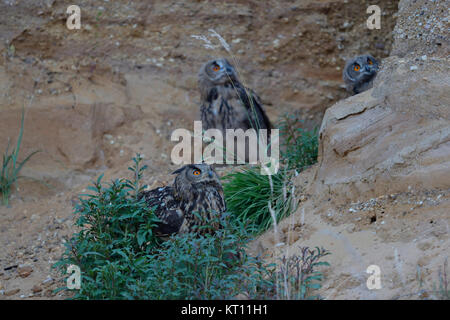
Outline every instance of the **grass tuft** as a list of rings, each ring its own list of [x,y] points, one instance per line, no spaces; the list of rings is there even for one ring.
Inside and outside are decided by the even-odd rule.
[[[39,151],[35,151],[30,154],[23,160],[19,162],[18,159],[21,144],[24,130],[24,122],[25,110],[22,108],[21,122],[19,134],[15,148],[9,154],[10,144],[10,140],[8,139],[7,147],[3,155],[2,164],[0,175],[0,192],[2,195],[2,199],[1,201],[2,205],[8,206],[12,187],[17,181],[19,179],[25,177],[20,175],[20,172],[24,165]]]
[[[449,281],[447,272],[448,264],[448,259],[446,258],[441,269],[441,267],[439,267],[438,274],[438,279],[439,285],[438,283],[437,289],[435,286],[434,291],[438,293],[437,294],[438,299],[443,300],[450,300],[450,294]]]
[[[311,131],[303,129],[299,124],[304,123],[294,115],[284,115],[279,123],[280,129],[280,135],[282,139],[282,147],[281,154],[283,162],[288,169],[292,169],[300,172],[305,168],[317,162],[318,152],[318,129],[317,127]]]
[[[293,199],[288,174],[279,170],[278,174],[270,175],[261,175],[259,168],[250,168],[240,172],[234,172],[223,177],[223,184],[226,202],[228,208],[235,218],[242,222],[247,222],[258,234],[270,228],[273,223],[273,219],[271,213],[271,208],[275,213],[277,222],[291,213],[294,208]]]

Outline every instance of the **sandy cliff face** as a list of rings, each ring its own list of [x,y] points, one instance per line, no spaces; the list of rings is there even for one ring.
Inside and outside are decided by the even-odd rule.
[[[393,53],[383,61],[373,89],[340,101],[326,110],[320,131],[319,161],[317,165],[297,177],[298,196],[305,198],[296,213],[279,224],[281,243],[277,250],[273,232],[269,232],[254,242],[253,251],[269,253],[276,261],[280,256],[295,254],[300,246],[323,246],[332,252],[328,260],[331,264],[323,292],[325,298],[413,299],[436,298],[431,286],[438,286],[438,273],[449,253],[450,193],[450,84],[448,50],[448,33],[444,24],[448,19],[445,1],[416,1],[402,0],[399,5],[398,21],[394,31]],[[373,263],[381,268],[382,290],[369,290],[366,285],[368,275],[365,270]]]
[[[383,65],[372,90],[341,101],[326,111],[320,132],[321,146],[319,160],[318,180],[319,192],[331,191],[349,201],[357,199],[363,194],[369,196],[392,192],[405,191],[409,187],[421,189],[450,187],[450,82],[448,62],[448,33],[443,25],[446,18],[446,8],[443,1],[428,2],[422,5],[418,2],[402,1],[400,5],[398,23],[394,31],[395,38],[392,55],[383,61]]]
[[[418,52],[419,56],[408,59],[393,56],[383,61],[383,67],[373,89],[364,93],[341,101],[327,110],[321,127],[320,136],[321,145],[317,178],[319,193],[331,194],[346,201],[356,200],[362,196],[376,196],[390,192],[406,191],[409,186],[417,189],[450,188],[450,79],[447,59],[429,56],[422,61],[423,52]]]
[[[0,67],[0,127],[1,135],[15,137],[16,127],[10,123],[23,105],[30,107],[24,144],[24,151],[40,148],[49,152],[36,158],[33,164],[61,163],[73,169],[89,169],[115,166],[117,160],[111,146],[90,132],[89,123],[94,123],[94,105],[108,105],[108,118],[120,119],[138,107],[144,112],[136,122],[134,117],[111,123],[103,134],[113,134],[120,129],[138,126],[149,132],[163,132],[160,138],[158,133],[145,145],[159,145],[155,148],[140,146],[149,155],[159,154],[151,160],[158,162],[161,153],[168,153],[173,145],[166,137],[175,128],[191,128],[198,114],[197,71],[204,62],[216,56],[230,56],[208,30],[213,28],[228,42],[243,81],[260,95],[272,120],[276,122],[281,114],[294,111],[311,126],[319,124],[326,108],[346,95],[341,78],[342,68],[346,59],[362,51],[368,51],[380,58],[388,55],[392,44],[390,34],[394,26],[398,1],[382,1],[384,28],[376,32],[365,29],[366,3],[359,1],[239,1],[232,3],[201,1],[176,2],[158,1],[78,1],[81,11],[81,30],[66,29],[66,8],[72,3],[68,1],[4,1],[0,3],[0,11],[4,13],[0,27],[0,44],[2,51]],[[207,36],[213,43],[213,49],[206,49],[202,41],[191,36]],[[124,156],[129,158],[135,150],[123,147]],[[50,130],[39,131],[38,127],[47,128],[49,119],[53,122]],[[7,144],[1,140],[0,150]],[[137,135],[132,128],[129,136]],[[72,126],[66,123],[76,118]],[[169,120],[173,128],[165,125]]]

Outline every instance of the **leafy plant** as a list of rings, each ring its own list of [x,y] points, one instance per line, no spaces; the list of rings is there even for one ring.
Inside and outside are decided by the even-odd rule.
[[[9,202],[9,198],[11,191],[11,189],[17,180],[25,177],[19,175],[21,170],[25,164],[29,161],[32,156],[40,151],[35,151],[30,154],[23,160],[19,162],[18,157],[22,140],[24,129],[24,121],[25,111],[26,110],[22,109],[21,124],[19,134],[15,148],[9,153],[10,144],[10,140],[8,139],[7,147],[3,155],[3,159],[2,164],[0,175],[0,192],[2,195],[2,204],[7,206]]]
[[[145,166],[141,166],[141,159],[139,155],[134,159],[134,166],[129,168],[133,173],[132,180],[120,179],[104,186],[101,181],[102,176],[89,188],[94,194],[80,195],[79,202],[75,209],[75,213],[78,217],[76,224],[80,229],[66,244],[65,253],[55,265],[63,272],[71,264],[79,266],[81,271],[81,289],[74,291],[73,299],[228,299],[240,294],[259,299],[274,297],[276,286],[274,279],[274,266],[265,264],[261,258],[254,258],[246,253],[245,248],[250,238],[252,229],[241,222],[230,218],[230,214],[225,214],[208,223],[222,226],[213,234],[199,235],[195,232],[175,235],[163,242],[151,232],[158,219],[137,195],[143,187],[140,182]]]
[[[261,298],[275,288],[274,283],[271,281],[274,267],[265,265],[262,260],[248,255],[245,251],[245,246],[249,239],[244,226],[240,223],[229,219],[229,215],[225,214],[220,221],[221,227],[215,233],[198,236],[191,234],[182,234],[174,236],[162,245],[150,259],[148,278],[150,289],[144,298],[169,299],[231,299],[241,293],[250,299]]]
[[[281,144],[282,148],[281,157],[288,169],[294,169],[298,171],[317,162],[318,152],[318,128],[308,131],[298,126],[303,122],[294,115],[285,115],[280,122],[280,135],[283,139]]]
[[[82,288],[76,293],[75,298],[97,299],[108,299],[125,298],[139,293],[137,285],[146,279],[144,270],[146,263],[146,256],[154,250],[158,242],[152,231],[157,219],[146,205],[144,200],[138,200],[137,196],[144,186],[139,183],[146,166],[141,166],[142,159],[139,155],[133,159],[135,165],[129,168],[133,173],[133,180],[121,179],[115,180],[104,187],[101,182],[102,174],[89,189],[95,193],[80,195],[79,202],[74,210],[78,218],[75,225],[82,229],[66,242],[66,251],[55,267],[63,267],[72,264],[79,266],[81,270]]]
[[[282,260],[282,266],[277,270],[275,265],[265,263],[262,257],[253,257],[247,253],[246,247],[255,231],[252,221],[233,220],[233,214],[225,213],[221,216],[213,215],[213,219],[198,228],[208,228],[219,225],[213,233],[202,235],[195,230],[191,233],[173,235],[164,242],[155,236],[152,230],[158,220],[154,214],[138,196],[144,187],[141,181],[146,166],[141,165],[142,158],[138,155],[133,159],[134,165],[128,169],[134,174],[132,179],[119,179],[103,186],[101,176],[88,188],[94,193],[81,195],[74,213],[78,216],[76,224],[81,230],[65,243],[66,249],[60,260],[54,265],[63,272],[71,264],[77,265],[81,271],[81,288],[73,291],[73,299],[232,299],[238,296],[244,296],[250,299],[267,299],[318,298],[310,294],[319,287],[323,276],[316,271],[316,267],[327,263],[317,261],[327,254],[322,250],[312,250],[302,249],[301,257]],[[57,290],[69,290],[63,286]]]
[[[284,256],[281,259],[280,269],[278,272],[278,287],[279,299],[290,300],[319,299],[320,296],[311,294],[313,291],[321,288],[321,282],[323,279],[323,274],[319,271],[317,271],[317,267],[322,266],[329,266],[329,262],[318,261],[321,259],[330,253],[330,252],[322,248],[317,247],[313,249],[306,247],[300,247],[300,255],[294,255],[288,258]]]
[[[258,234],[268,229],[273,223],[273,219],[271,213],[271,208],[275,213],[277,222],[291,213],[294,209],[293,196],[291,190],[291,186],[288,173],[280,170],[277,174],[271,175],[261,175],[258,168],[245,169],[241,172],[234,172],[223,177],[223,185],[227,206],[235,218],[242,222],[246,221]]]

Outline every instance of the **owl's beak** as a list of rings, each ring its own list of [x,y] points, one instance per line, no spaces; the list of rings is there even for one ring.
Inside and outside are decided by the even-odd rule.
[[[368,65],[366,65],[365,68],[365,73],[372,74],[374,72],[374,68]]]
[[[210,178],[213,178],[214,174],[212,170],[209,170],[208,175]]]
[[[226,73],[231,77],[234,77],[234,71],[231,67],[227,66],[226,65],[225,71],[226,69]]]

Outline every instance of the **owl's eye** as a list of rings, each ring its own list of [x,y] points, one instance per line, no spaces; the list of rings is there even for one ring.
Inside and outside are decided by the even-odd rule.
[[[213,71],[217,71],[216,72],[220,70],[220,66],[216,64],[214,64],[213,69]]]
[[[368,63],[369,65],[373,65],[373,64],[372,60],[368,59]]]
[[[200,173],[200,170],[195,170],[194,169],[193,174],[197,176],[200,175],[201,171]]]
[[[354,67],[354,71],[359,71],[360,69],[360,67],[357,63]]]

